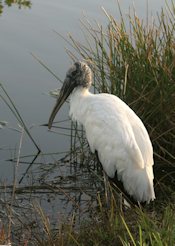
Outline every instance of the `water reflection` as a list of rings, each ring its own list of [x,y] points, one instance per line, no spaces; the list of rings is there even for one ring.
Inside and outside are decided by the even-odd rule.
[[[64,218],[67,222],[73,215],[75,225],[79,225],[83,221],[88,218],[93,216],[94,210],[97,204],[97,194],[104,194],[103,181],[100,177],[102,176],[101,169],[102,168],[97,165],[95,156],[88,151],[88,145],[82,146],[77,143],[77,137],[75,137],[75,133],[73,130],[73,138],[72,142],[74,146],[74,151],[68,153],[62,157],[63,155],[58,155],[55,161],[51,162],[43,162],[42,158],[32,166],[32,171],[31,175],[27,176],[20,186],[18,184],[15,189],[15,198],[13,210],[12,241],[14,242],[18,242],[27,238],[30,230],[33,238],[36,233],[42,234],[42,224],[41,217],[37,210],[38,204],[42,210],[50,220],[52,229],[57,231]],[[0,187],[0,215],[4,224],[9,224],[9,207],[12,201],[11,195],[12,193],[13,185],[2,185]],[[27,158],[23,158],[23,164],[28,164]]]
[[[4,1],[0,0],[0,16],[3,12],[4,8],[4,6],[12,7],[10,6],[17,5],[20,10],[22,7],[32,8],[31,7],[32,4],[30,0],[6,0]]]

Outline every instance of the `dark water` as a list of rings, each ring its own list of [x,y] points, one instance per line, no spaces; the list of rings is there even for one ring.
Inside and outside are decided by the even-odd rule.
[[[43,67],[32,57],[31,52],[40,59],[56,74],[63,80],[67,70],[71,63],[70,59],[66,53],[65,48],[68,47],[64,40],[57,35],[54,30],[66,37],[69,32],[80,41],[83,41],[83,37],[80,27],[81,25],[79,20],[84,18],[85,14],[89,20],[97,20],[101,25],[107,23],[107,19],[102,10],[101,5],[110,13],[112,13],[119,20],[119,14],[117,5],[115,0],[106,1],[104,0],[75,1],[67,0],[63,1],[51,0],[34,0],[29,2],[27,6],[20,6],[16,3],[9,6],[3,0],[0,8],[1,12],[0,19],[0,81],[14,102],[42,153],[37,159],[19,187],[18,192],[18,201],[24,200],[24,206],[30,207],[28,200],[28,195],[31,199],[31,193],[37,200],[41,193],[44,201],[40,201],[42,206],[46,208],[50,217],[58,218],[61,213],[70,213],[72,206],[84,212],[88,207],[89,201],[93,200],[98,189],[98,185],[94,181],[94,176],[87,171],[85,165],[81,170],[81,157],[70,161],[67,157],[63,162],[64,153],[70,151],[70,130],[60,129],[56,129],[56,133],[52,133],[48,131],[46,126],[41,126],[47,122],[53,106],[56,101],[47,94],[51,90],[60,87],[59,82]],[[8,126],[0,130],[0,180],[2,184],[10,185],[13,178],[15,162],[6,161],[18,156],[18,152],[21,135],[17,120],[1,99],[0,104],[0,121],[8,121]],[[24,134],[22,146],[20,150],[20,161],[17,174],[17,180],[20,179],[37,151],[27,134]],[[149,13],[154,14],[165,6],[164,0],[154,0],[149,2]],[[139,16],[146,18],[146,1],[141,1],[137,0],[134,5]],[[63,120],[68,119],[68,104],[60,112],[57,120]],[[132,6],[132,0],[121,1],[121,7],[124,14],[128,12],[129,6]],[[70,128],[70,121],[64,121],[58,126]],[[5,96],[1,89],[0,95]],[[32,184],[36,187],[31,189]],[[93,164],[88,167],[93,168]],[[48,185],[51,185],[50,190]]]

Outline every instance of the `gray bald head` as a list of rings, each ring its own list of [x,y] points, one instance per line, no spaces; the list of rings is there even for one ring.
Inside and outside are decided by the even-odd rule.
[[[74,83],[74,87],[80,86],[88,88],[91,86],[92,80],[92,74],[91,70],[87,64],[83,62],[75,62],[70,68],[67,72],[66,75],[65,81],[68,80],[69,80],[70,83]]]
[[[62,105],[71,93],[76,87],[81,87],[88,88],[91,86],[92,80],[92,74],[91,70],[87,64],[83,62],[75,62],[71,67],[66,74],[66,78],[65,79],[62,87],[60,91],[59,98],[58,96],[57,102],[53,110],[49,119],[48,126],[50,128],[51,128],[53,121],[58,111]]]

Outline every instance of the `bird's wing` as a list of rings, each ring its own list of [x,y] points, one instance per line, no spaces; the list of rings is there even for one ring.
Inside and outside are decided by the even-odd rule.
[[[119,98],[113,95],[107,94],[101,94],[105,97],[109,99],[107,100],[113,100],[113,102],[114,104],[119,106],[119,104],[123,112],[125,112],[127,119],[132,128],[133,133],[137,144],[140,150],[144,161],[144,165],[148,167],[153,165],[154,164],[153,157],[153,150],[149,135],[142,121],[141,120],[130,107]]]
[[[127,105],[118,98],[111,95],[105,94],[101,94],[97,95],[92,95],[84,100],[89,100],[83,105],[88,105],[86,108],[86,117],[83,118],[83,113],[81,118],[82,122],[81,122],[85,127],[87,137],[92,153],[96,150],[98,151],[99,158],[105,170],[110,177],[113,177],[115,174],[116,168],[119,175],[128,167],[139,168],[141,169],[144,168],[144,163],[141,151],[137,143],[132,126],[132,125],[128,119],[127,112]],[[136,117],[131,119],[135,121],[139,124]]]

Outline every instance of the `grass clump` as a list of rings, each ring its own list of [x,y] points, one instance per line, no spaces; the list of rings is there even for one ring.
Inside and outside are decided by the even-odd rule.
[[[175,222],[174,205],[171,206],[167,205],[161,215],[158,211],[149,212],[136,207],[128,210],[122,210],[117,206],[116,201],[112,199],[110,208],[106,209],[101,205],[103,201],[99,200],[98,209],[94,210],[94,215],[90,221],[85,221],[78,230],[75,226],[74,216],[69,223],[67,222],[62,223],[57,230],[51,230],[48,219],[42,215],[43,226],[45,234],[41,234],[44,240],[39,239],[37,234],[34,240],[36,245],[44,246],[45,245],[55,246],[60,245],[67,246],[71,245],[80,246],[95,246],[108,245],[113,246],[117,245],[126,246],[130,245],[139,246],[145,246],[149,245],[164,246],[174,245],[175,241]]]

